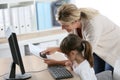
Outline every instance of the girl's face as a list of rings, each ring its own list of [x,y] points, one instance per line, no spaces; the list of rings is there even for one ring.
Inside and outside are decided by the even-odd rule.
[[[76,62],[79,64],[80,63],[84,60],[84,57],[79,53],[77,52],[79,51],[73,50],[68,54],[67,55],[68,59],[73,63]],[[79,55],[78,56],[78,54],[79,54]]]
[[[67,32],[71,32],[75,29],[81,27],[80,25],[80,21],[76,21],[69,24],[66,24],[60,21],[59,23],[61,24],[63,30],[64,28]]]
[[[67,55],[68,59],[72,62],[75,61],[76,57],[76,52],[74,51],[72,51],[68,54]]]

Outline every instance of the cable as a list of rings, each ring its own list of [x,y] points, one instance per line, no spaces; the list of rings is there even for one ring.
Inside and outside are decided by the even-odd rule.
[[[8,74],[9,73],[4,73],[6,74],[0,75],[0,77],[2,77]]]
[[[44,70],[36,71],[29,71],[25,73],[34,73],[41,72],[49,69],[42,69]],[[2,77],[8,74],[9,73],[4,73],[6,74],[0,75],[0,77]]]
[[[34,73],[41,72],[49,69],[42,69],[44,70],[36,71],[29,71],[25,73]]]

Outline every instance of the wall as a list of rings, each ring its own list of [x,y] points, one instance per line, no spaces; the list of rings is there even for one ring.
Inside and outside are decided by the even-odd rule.
[[[89,7],[94,8],[100,11],[101,13],[109,18],[118,25],[120,26],[120,9],[119,11],[120,4],[119,6],[120,2],[119,0],[75,0],[75,4],[79,7]]]

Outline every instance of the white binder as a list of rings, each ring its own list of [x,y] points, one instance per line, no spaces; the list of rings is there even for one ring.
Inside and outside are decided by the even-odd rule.
[[[5,23],[5,32],[7,29],[10,25],[10,13],[8,8],[6,9],[4,9],[4,13]]]
[[[12,24],[13,28],[12,26],[14,32],[17,34],[21,33],[20,32],[19,22],[19,18],[18,15],[19,17],[18,12],[18,8],[17,7],[15,8],[11,8],[11,12]]]
[[[26,33],[31,32],[32,26],[32,15],[31,4],[30,6],[26,6],[24,7],[25,17],[24,16],[25,20],[25,25]]]
[[[25,29],[26,31],[25,26],[25,14],[24,7],[20,7],[18,8],[19,16],[19,20],[20,30],[20,34],[22,34],[26,32]]]
[[[4,20],[3,9],[0,9],[0,37],[4,37],[5,36],[4,25]]]

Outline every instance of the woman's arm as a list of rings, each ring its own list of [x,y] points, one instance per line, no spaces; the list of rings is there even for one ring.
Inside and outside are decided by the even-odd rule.
[[[56,52],[56,51],[61,52],[60,48],[58,47],[50,47],[45,50],[41,52],[44,54],[44,53],[50,55],[48,54],[52,54]]]

